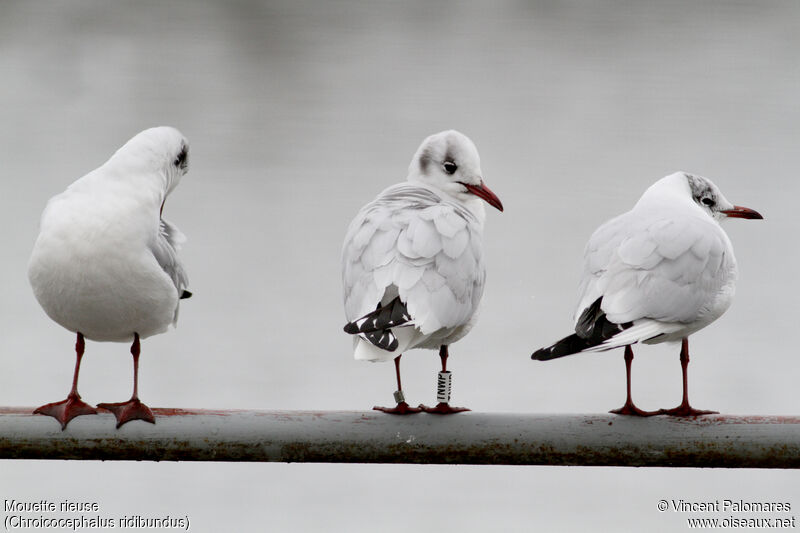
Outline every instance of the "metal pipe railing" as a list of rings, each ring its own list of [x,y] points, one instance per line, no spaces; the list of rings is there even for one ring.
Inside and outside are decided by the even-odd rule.
[[[24,459],[327,462],[338,463],[392,463],[702,467],[755,468],[800,468],[800,417],[715,415],[692,418],[653,417],[641,418],[601,414],[511,414],[470,412],[447,416],[423,414],[396,416],[376,412],[153,409],[157,424],[134,421],[117,430],[111,413],[77,417],[64,432],[53,418],[30,414],[33,408],[0,408],[0,459]]]

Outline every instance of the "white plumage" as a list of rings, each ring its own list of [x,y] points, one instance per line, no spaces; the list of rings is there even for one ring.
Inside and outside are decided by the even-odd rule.
[[[187,277],[177,255],[177,248],[186,239],[177,228],[160,217],[162,206],[187,169],[174,164],[179,153],[189,145],[175,128],[161,127],[147,130],[137,135],[122,147],[102,166],[79,179],[49,201],[41,217],[40,230],[29,263],[29,278],[37,299],[49,316],[70,331],[80,332],[87,338],[98,341],[132,341],[136,331],[143,338],[163,332],[177,320],[179,300],[187,284]]]
[[[49,201],[42,215],[40,229],[29,263],[28,274],[35,296],[47,314],[66,329],[78,333],[82,353],[83,337],[98,341],[134,341],[137,353],[134,357],[138,362],[138,340],[163,332],[177,320],[180,299],[191,294],[185,291],[187,276],[177,254],[178,248],[185,238],[175,226],[160,217],[167,197],[188,170],[188,143],[179,131],[170,127],[159,127],[142,131],[119,149],[105,164],[74,182],[66,190]],[[64,427],[69,420],[58,413],[44,413],[59,417]]]
[[[378,303],[385,304],[397,296],[404,302],[413,320],[413,325],[409,325],[405,341],[392,351],[382,350],[361,339],[357,340],[356,359],[388,360],[407,349],[417,347],[438,349],[440,345],[453,343],[467,333],[480,301],[484,286],[485,266],[481,249],[483,205],[477,204],[481,212],[477,215],[424,185],[400,184],[387,189],[361,211],[351,225],[346,238],[343,257],[343,272],[346,317],[351,321],[373,311]]]
[[[479,157],[474,144],[464,135],[451,130],[431,136],[422,143],[411,163],[407,182],[388,187],[374,200],[362,208],[350,225],[345,238],[342,257],[345,313],[348,320],[352,323],[399,298],[411,319],[395,327],[385,328],[387,339],[396,338],[397,342],[389,349],[375,345],[364,332],[356,332],[354,354],[356,359],[382,361],[396,358],[406,350],[415,347],[437,349],[461,339],[473,326],[483,290],[486,275],[482,249],[482,238],[485,215],[483,200],[502,210],[499,200],[483,183]]]
[[[732,205],[709,179],[678,171],[661,179],[647,190],[632,210],[605,223],[594,232],[585,249],[583,274],[579,289],[579,300],[575,315],[575,333],[549,347],[538,350],[532,355],[534,359],[547,360],[581,352],[602,351],[638,343],[683,342],[681,359],[685,374],[688,361],[688,336],[719,318],[730,307],[735,291],[737,266],[730,240],[718,222],[726,218],[763,218],[756,211]],[[624,414],[656,414],[637,411],[630,399],[630,361],[633,357],[632,350],[626,347],[626,363],[629,393]],[[684,388],[685,407],[668,414],[702,414],[688,406],[688,396]]]
[[[632,210],[605,223],[590,238],[585,250],[584,267],[575,319],[598,298],[603,297],[602,308],[610,322],[618,324],[633,322],[633,327],[590,350],[607,349],[637,342],[655,343],[679,340],[704,327],[720,317],[732,303],[738,271],[731,242],[708,206],[702,207],[696,200],[686,173],[678,172],[665,177],[649,188]],[[716,212],[735,208],[714,186]],[[704,180],[705,184],[713,186],[709,180],[693,176],[695,180]],[[703,185],[698,181],[698,196]]]

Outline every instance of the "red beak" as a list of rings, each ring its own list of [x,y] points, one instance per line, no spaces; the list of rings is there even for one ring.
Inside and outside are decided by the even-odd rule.
[[[471,184],[461,183],[470,193],[474,194],[484,200],[490,205],[502,212],[503,208],[502,202],[500,200],[491,190],[482,183],[476,186]]]
[[[721,210],[720,212],[726,215],[731,218],[756,219],[763,219],[762,215],[756,211],[748,208],[747,207],[737,206],[734,205],[733,209],[727,210]]]

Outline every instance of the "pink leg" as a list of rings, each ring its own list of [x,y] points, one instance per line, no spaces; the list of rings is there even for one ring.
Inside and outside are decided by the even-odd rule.
[[[435,407],[428,407],[424,405],[419,406],[424,412],[432,414],[452,414],[466,411],[470,411],[470,409],[462,407],[451,407],[448,401],[443,401],[438,403]],[[442,362],[442,373],[449,373],[446,368],[447,360],[449,356],[448,347],[447,345],[441,345],[439,354]]]
[[[621,408],[610,411],[612,413],[622,415],[650,417],[661,413],[658,411],[644,411],[635,406],[632,400],[631,389],[631,368],[634,355],[631,346],[627,345],[625,348],[625,353],[624,358],[626,366],[627,397],[625,403]]]
[[[109,410],[114,414],[117,420],[117,429],[130,420],[140,419],[155,424],[155,420],[151,410],[138,399],[138,366],[140,351],[139,333],[135,333],[133,343],[131,347],[131,353],[133,358],[134,372],[133,393],[131,399],[125,402],[109,403],[104,403],[98,404],[98,408]]]
[[[680,359],[682,370],[683,391],[682,402],[678,407],[670,409],[661,409],[658,413],[674,416],[679,416],[683,417],[704,415],[709,414],[717,414],[717,411],[705,410],[700,410],[692,408],[689,402],[688,393],[688,367],[689,361],[688,342],[688,338],[682,339],[682,346],[680,354]]]
[[[62,425],[62,431],[65,429],[70,420],[78,416],[98,413],[96,409],[83,402],[78,392],[78,381],[81,362],[84,353],[85,345],[84,338],[82,334],[78,331],[76,345],[76,361],[72,386],[71,390],[66,399],[62,401],[46,404],[34,410],[34,414],[41,414],[54,417]]]
[[[408,403],[405,400],[402,390],[400,374],[400,359],[403,354],[399,354],[394,360],[397,384],[397,390],[395,393],[395,398],[398,404],[394,407],[384,407],[376,406],[372,409],[391,414],[405,415],[406,414],[414,414],[420,412],[420,409],[410,407]]]

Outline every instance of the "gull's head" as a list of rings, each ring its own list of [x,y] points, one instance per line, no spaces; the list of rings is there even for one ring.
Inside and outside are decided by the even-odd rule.
[[[454,130],[449,130],[432,135],[425,139],[418,149],[409,167],[408,181],[429,185],[465,203],[480,198],[499,210],[504,211],[501,201],[483,182],[478,152],[473,142],[466,136]]]
[[[649,209],[666,205],[687,205],[699,208],[715,220],[719,222],[728,218],[761,219],[763,218],[759,213],[751,209],[735,205],[727,200],[716,185],[708,178],[685,172],[676,172],[661,179],[651,186],[644,194],[637,205],[644,209]]]
[[[113,155],[109,162],[115,162],[148,172],[154,172],[163,175],[166,180],[166,193],[169,194],[178,184],[181,178],[189,171],[189,145],[185,137],[175,128],[167,126],[148,128],[134,136]]]
[[[734,205],[726,199],[719,189],[712,181],[707,178],[687,173],[682,173],[687,181],[691,192],[692,200],[702,209],[718,222],[728,218],[763,219],[762,215],[756,211],[745,207]]]

